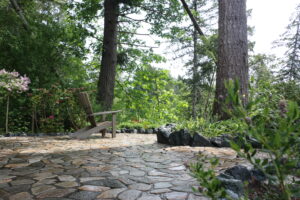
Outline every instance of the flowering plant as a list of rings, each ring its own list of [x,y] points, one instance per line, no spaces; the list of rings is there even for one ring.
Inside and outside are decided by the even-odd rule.
[[[1,70],[0,71],[0,87],[1,91],[7,92],[10,93],[15,91],[18,92],[23,92],[28,90],[29,89],[28,86],[30,84],[30,80],[26,75],[24,76],[19,76],[21,75],[17,72],[13,71],[14,72],[9,72],[4,69],[3,69]]]
[[[30,80],[26,75],[24,76],[19,76],[21,75],[17,72],[13,71],[14,72],[9,72],[4,69],[0,70],[0,93],[2,93],[6,94],[7,98],[6,115],[6,135],[8,132],[8,123],[9,105],[9,101],[10,95],[12,92],[16,92],[20,93],[28,90],[29,89],[28,86],[30,84]]]

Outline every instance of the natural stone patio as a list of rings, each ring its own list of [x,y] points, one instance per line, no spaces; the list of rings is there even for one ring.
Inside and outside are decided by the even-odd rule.
[[[218,171],[239,164],[248,164],[243,160],[236,158],[235,152],[227,148],[191,147],[171,147],[156,143],[156,134],[118,134],[115,138],[95,136],[87,140],[73,140],[65,136],[59,137],[32,137],[0,138],[0,200],[4,200],[55,199],[67,200],[72,199],[90,200],[94,199],[147,200],[174,199],[201,200],[208,199],[192,191],[192,186],[198,186],[197,182],[190,174],[187,168],[189,162],[195,160],[199,151],[210,156],[216,155],[221,161]]]

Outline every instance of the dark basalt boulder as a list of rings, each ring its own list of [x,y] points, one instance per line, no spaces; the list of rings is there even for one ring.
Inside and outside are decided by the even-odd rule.
[[[149,128],[150,129],[146,129],[146,134],[153,134],[153,129]]]
[[[139,127],[138,132],[143,134],[144,132],[145,134],[145,129],[144,128],[140,128]]]
[[[171,128],[162,127],[158,129],[157,134],[157,139],[158,143],[167,144],[169,144],[169,137],[172,132]]]
[[[251,179],[251,174],[250,170],[246,169],[248,168],[240,165],[236,165],[238,166],[235,166],[226,170],[224,173],[231,176],[235,179],[236,179],[240,180],[244,182],[245,181],[247,181]]]
[[[214,137],[210,139],[211,144],[216,147],[230,147],[230,143],[231,137],[227,135],[222,135],[220,136]]]
[[[206,147],[213,146],[209,140],[203,136],[198,133],[195,133],[193,137],[192,146],[195,147]]]
[[[242,196],[244,193],[244,189],[243,182],[240,180],[232,178],[225,178],[219,175],[218,177],[217,175],[217,179],[221,182],[221,185],[227,190],[229,190],[234,193],[238,195],[238,196]]]
[[[178,131],[174,131],[174,132],[170,134],[169,139],[169,144],[176,146],[180,146],[191,145],[192,141],[192,138],[188,130],[186,129],[182,129]]]
[[[251,178],[256,181],[261,182],[265,181],[267,178],[266,176],[261,170],[257,169],[252,169],[250,170],[251,176]]]

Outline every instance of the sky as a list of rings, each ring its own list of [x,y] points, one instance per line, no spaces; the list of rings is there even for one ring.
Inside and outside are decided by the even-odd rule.
[[[284,48],[273,48],[274,45],[272,43],[276,40],[280,39],[280,35],[281,35],[285,32],[286,28],[290,21],[290,18],[295,11],[296,7],[300,2],[299,0],[247,0],[247,9],[252,9],[252,16],[248,20],[248,25],[254,27],[254,35],[250,39],[255,42],[254,52],[256,53],[274,54],[278,57],[283,57],[285,50]],[[181,63],[177,62],[172,62],[170,59],[163,68],[170,70],[172,76],[175,77],[185,74],[185,71]]]
[[[248,24],[255,27],[254,36],[251,38],[256,42],[255,47],[255,53],[259,53],[274,54],[279,57],[282,57],[285,49],[283,48],[271,48],[273,47],[272,43],[276,40],[280,39],[280,35],[284,33],[288,24],[289,24],[289,20],[296,7],[300,2],[299,0],[247,0],[247,8],[252,10],[252,16],[248,20]]]

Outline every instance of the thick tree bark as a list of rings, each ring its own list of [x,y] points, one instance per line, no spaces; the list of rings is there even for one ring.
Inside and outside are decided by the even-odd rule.
[[[193,119],[196,119],[197,117],[197,109],[196,107],[198,99],[197,84],[197,75],[198,61],[199,61],[197,49],[198,43],[198,33],[195,27],[194,26],[193,37],[193,58],[193,66],[192,70],[193,76],[192,74],[193,79],[192,88],[192,115]],[[193,0],[193,8],[196,12],[197,10],[197,0]]]
[[[219,0],[219,35],[218,58],[218,62],[216,82],[216,93],[213,111],[213,113],[219,115],[223,119],[228,118],[223,108],[224,104],[224,100],[227,96],[227,92],[224,83],[230,79],[234,80],[238,80],[240,85],[240,93],[242,97],[242,101],[244,105],[247,103],[248,95],[248,84],[249,80],[248,59],[247,25],[246,6],[246,0]]]
[[[101,66],[98,85],[98,93],[97,98],[102,107],[103,110],[110,110],[113,104],[114,94],[115,80],[117,60],[117,28],[119,12],[119,0],[105,0],[104,5],[104,33],[102,55]]]

